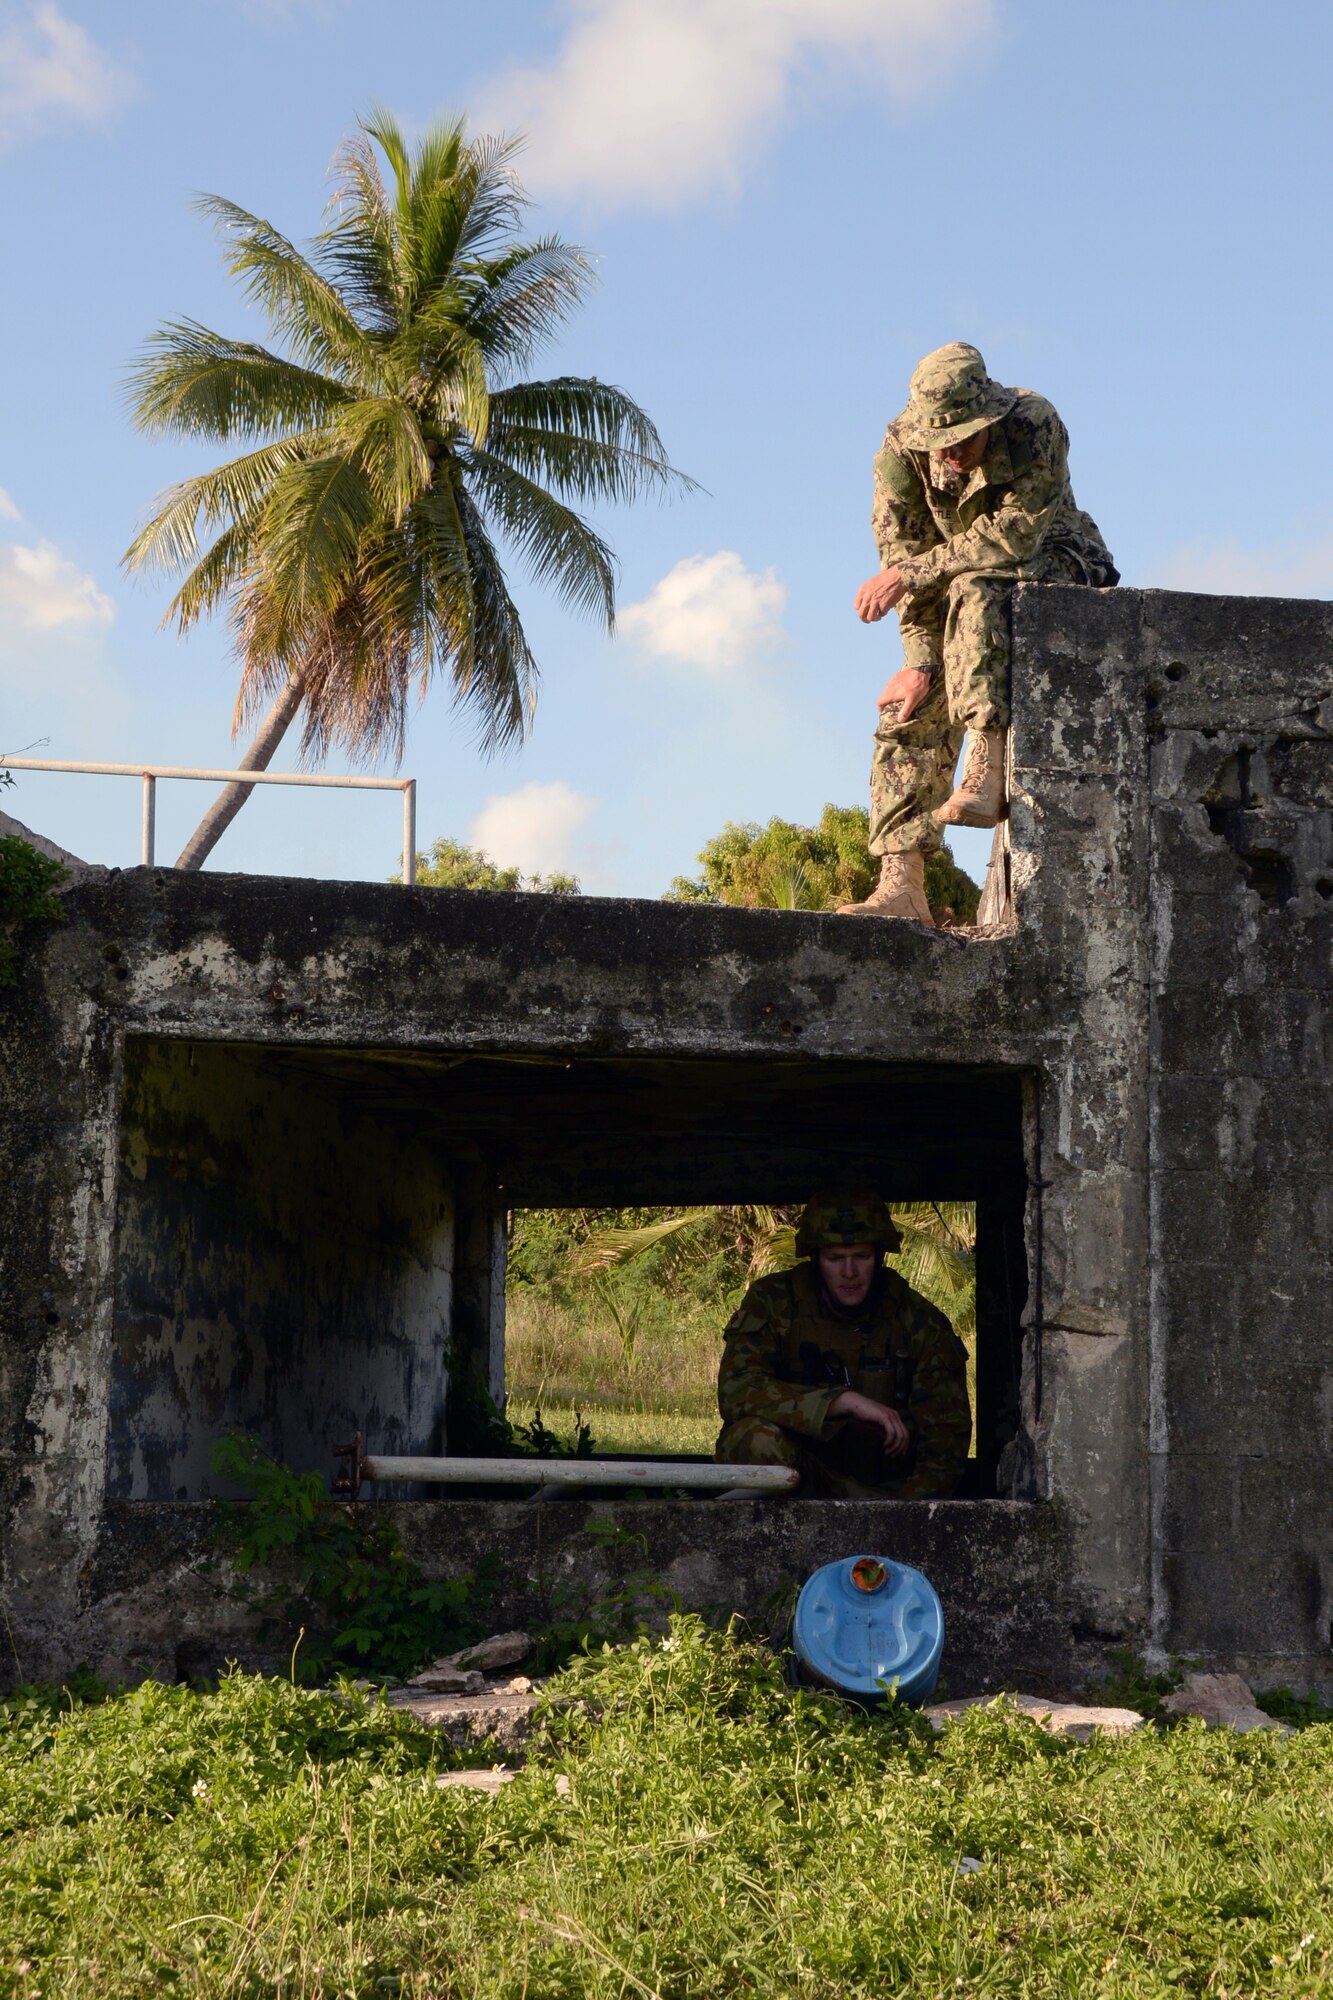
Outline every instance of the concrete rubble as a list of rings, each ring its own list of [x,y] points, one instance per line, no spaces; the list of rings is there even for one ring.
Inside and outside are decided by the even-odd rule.
[[[503,1691],[498,1688],[493,1677],[497,1670],[521,1662],[532,1650],[531,1635],[522,1631],[510,1631],[493,1635],[473,1646],[439,1658],[404,1684],[410,1693],[477,1696],[500,1692],[527,1693],[532,1683],[525,1679],[510,1682]]]
[[[1162,1704],[1162,1713],[1172,1719],[1201,1718],[1208,1728],[1228,1728],[1240,1734],[1261,1731],[1291,1734],[1289,1727],[1256,1706],[1253,1690],[1239,1674],[1192,1672],[1186,1676],[1180,1687],[1165,1698]]]
[[[996,1708],[1002,1711],[1014,1711],[1033,1720],[1045,1733],[1087,1744],[1097,1733],[1117,1737],[1128,1736],[1143,1727],[1145,1719],[1138,1711],[1120,1707],[1049,1701],[1022,1692],[980,1695],[928,1705],[924,1712],[938,1733],[943,1731],[951,1721],[976,1708]]]
[[[391,1706],[439,1732],[455,1748],[465,1752],[490,1741],[507,1754],[522,1751],[530,1738],[538,1696],[529,1681],[526,1691],[492,1688],[476,1694],[425,1693],[404,1689],[391,1690],[386,1698]]]

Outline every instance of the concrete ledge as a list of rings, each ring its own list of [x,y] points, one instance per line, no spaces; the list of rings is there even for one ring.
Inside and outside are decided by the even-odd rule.
[[[412,1558],[429,1577],[468,1575],[488,1552],[501,1560],[504,1580],[492,1617],[498,1626],[571,1612],[610,1590],[631,1570],[648,1570],[674,1593],[682,1607],[721,1619],[738,1612],[763,1636],[784,1630],[793,1591],[822,1563],[863,1551],[886,1554],[924,1570],[941,1595],[946,1617],[945,1680],[967,1693],[1014,1682],[1064,1683],[1098,1664],[1082,1639],[1070,1585],[1070,1528],[1065,1510],[1057,1504],[1000,1502],[719,1501],[598,1502],[567,1499],[530,1502],[463,1500],[379,1503]],[[140,1503],[109,1507],[85,1600],[86,1628],[99,1642],[85,1657],[102,1672],[126,1678],[203,1673],[234,1659],[249,1669],[285,1666],[291,1638],[260,1636],[244,1611],[203,1568],[211,1548],[212,1511],[207,1503]],[[589,1520],[612,1521],[625,1538],[615,1547],[586,1532]]]

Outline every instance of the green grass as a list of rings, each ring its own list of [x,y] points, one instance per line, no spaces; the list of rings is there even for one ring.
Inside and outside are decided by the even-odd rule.
[[[572,1435],[580,1413],[592,1428],[594,1452],[681,1455],[711,1454],[721,1425],[717,1412],[702,1415],[676,1410],[646,1410],[605,1405],[569,1404],[563,1407],[546,1404],[541,1406],[543,1420],[556,1435]],[[532,1420],[537,1404],[510,1397],[505,1412],[516,1424]]]
[[[572,1407],[674,1411],[716,1419],[716,1375],[729,1308],[682,1297],[676,1305],[644,1286],[637,1296],[626,1287],[626,1298],[615,1303],[629,1329],[628,1340],[606,1305],[596,1298],[565,1301],[522,1289],[509,1295],[505,1332],[507,1394],[523,1403],[541,1403],[543,1410]]]
[[[620,1322],[597,1296],[567,1301],[524,1289],[510,1292],[506,1325],[507,1416],[526,1422],[538,1406],[552,1431],[573,1434],[576,1409],[591,1426],[595,1451],[674,1454],[712,1452],[720,1426],[715,1385],[727,1312],[686,1295],[671,1303],[662,1292],[626,1286],[616,1304]]]
[[[507,1414],[515,1421],[527,1421],[538,1406],[553,1431],[573,1433],[576,1409],[591,1426],[595,1449],[652,1453],[711,1452],[718,1434],[717,1373],[728,1310],[682,1295],[666,1323],[661,1323],[666,1298],[644,1289],[638,1301],[639,1321],[628,1346],[614,1317],[598,1299],[569,1303],[524,1289],[511,1291],[507,1305],[506,1338]],[[968,1394],[975,1412],[975,1335],[967,1334]]]
[[[422,2000],[695,2000],[745,1995],[774,2000],[909,2000],[909,1996],[1297,1996],[1333,1991],[1333,1727],[1313,1726],[1286,1740],[1186,1728],[1075,1748],[1044,1737],[1029,1723],[978,1710],[938,1739],[905,1710],[873,1718],[787,1685],[775,1658],[678,1619],[669,1644],[647,1642],[578,1662],[554,1684],[553,1733],[520,1778],[493,1800],[434,1787],[438,1742],[367,1702],[236,1675],[211,1696],[161,1686],[62,1713],[38,1695],[7,1705],[0,1735],[0,1990],[26,1999],[150,1994],[314,2000],[399,1994]]]

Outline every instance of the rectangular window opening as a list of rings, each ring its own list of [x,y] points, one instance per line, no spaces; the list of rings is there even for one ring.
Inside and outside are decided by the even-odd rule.
[[[717,1437],[716,1366],[726,1321],[753,1268],[790,1257],[790,1223],[814,1188],[856,1181],[937,1233],[944,1216],[975,1255],[975,1331],[963,1297],[954,1302],[969,1355],[972,1446],[961,1497],[989,1497],[1020,1421],[1021,1321],[1027,1295],[1024,1077],[1020,1071],[962,1065],[899,1065],[794,1055],[702,1058],[313,1047],[130,1035],[125,1044],[118,1174],[107,1486],[110,1501],[194,1501],[218,1491],[211,1450],[223,1430],[245,1430],[297,1472],[338,1473],[332,1449],[359,1434],[372,1457],[483,1455],[468,1438],[463,1383],[469,1379],[530,1434],[537,1415],[567,1443],[579,1408],[599,1456],[710,1458]],[[362,1497],[448,1501],[456,1487],[384,1482]]]

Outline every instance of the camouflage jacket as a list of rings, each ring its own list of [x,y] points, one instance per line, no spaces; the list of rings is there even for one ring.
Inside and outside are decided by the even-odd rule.
[[[1053,405],[1031,391],[1020,390],[1014,407],[993,425],[984,459],[972,474],[959,476],[932,463],[929,452],[909,449],[899,438],[896,421],[889,425],[875,468],[872,526],[883,567],[897,566],[909,586],[909,596],[932,592],[962,573],[992,569],[1019,572],[1044,549],[1056,546],[1069,550],[1087,570],[1089,583],[1115,582],[1118,576],[1096,523],[1075,505],[1068,473],[1068,433]]]
[[[893,1491],[902,1497],[949,1497],[968,1457],[971,1428],[964,1347],[945,1317],[891,1269],[884,1269],[881,1285],[857,1318],[844,1321],[826,1308],[813,1266],[808,1262],[753,1282],[726,1329],[718,1386],[719,1405],[724,1424],[743,1417],[760,1418],[812,1439],[825,1441],[838,1430],[840,1419],[829,1417],[829,1405],[847,1386],[900,1411],[912,1433],[915,1453],[914,1471]]]

